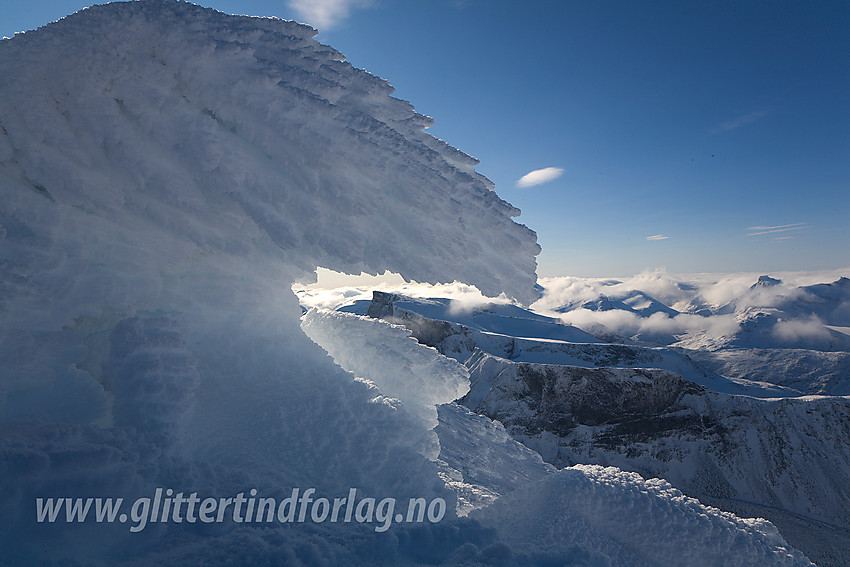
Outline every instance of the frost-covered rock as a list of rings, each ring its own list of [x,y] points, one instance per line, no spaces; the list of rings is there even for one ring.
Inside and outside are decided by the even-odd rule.
[[[527,303],[536,298],[534,256],[539,250],[533,231],[510,220],[520,212],[497,196],[470,157],[423,132],[431,121],[391,95],[390,84],[348,64],[340,53],[311,39],[315,30],[289,21],[231,16],[172,0],[147,0],[93,7],[43,28],[0,42],[0,292],[0,563],[6,565],[295,565],[550,564],[558,558],[617,559],[619,550],[593,535],[606,528],[590,517],[583,539],[566,539],[553,532],[543,554],[512,537],[512,520],[499,509],[477,520],[456,514],[559,477],[492,423],[464,412],[444,413],[435,429],[442,445],[435,461],[423,448],[437,404],[464,393],[466,376],[455,363],[415,344],[403,332],[381,323],[314,315],[312,328],[334,338],[330,323],[341,323],[341,340],[356,344],[323,349],[304,334],[292,282],[312,280],[317,266],[354,273],[393,271],[423,282],[462,282]],[[383,532],[357,522],[287,524],[243,521],[236,512],[210,524],[155,521],[135,534],[127,522],[39,522],[33,509],[38,498],[137,498],[170,491],[226,499],[249,491],[281,500],[295,487],[336,499],[356,488],[360,497],[441,500],[448,506],[443,521],[403,523]],[[556,516],[564,501],[553,500],[514,516],[528,528]],[[741,525],[728,549],[763,548],[761,535]],[[670,507],[671,498],[655,490],[637,505]],[[359,380],[332,361],[331,352],[374,380]],[[706,546],[714,527],[709,522],[692,540]],[[665,526],[652,524],[635,530],[654,535]],[[776,565],[784,544],[771,538]],[[614,497],[607,515],[621,514]],[[393,368],[400,355],[410,367]]]
[[[405,411],[422,423],[424,429],[430,430],[438,425],[437,406],[462,398],[469,390],[469,375],[465,366],[440,354],[436,349],[420,344],[406,328],[352,314],[329,311],[309,310],[303,317],[301,326],[308,337],[324,348],[341,367],[375,384],[380,392],[386,396],[400,400]],[[435,442],[432,447],[422,450],[430,458],[435,459],[439,452],[439,444]]]
[[[96,289],[101,292],[99,305],[120,303],[129,288],[136,303],[143,298],[161,304],[193,267],[216,266],[232,275],[236,267],[224,261],[255,255],[271,274],[282,264],[301,279],[318,265],[355,273],[391,270],[422,281],[467,281],[493,296],[503,292],[526,302],[533,297],[534,255],[540,250],[531,231],[511,220],[519,211],[497,197],[490,182],[473,170],[475,160],[422,131],[432,120],[416,113],[408,102],[392,98],[390,84],[346,63],[342,54],[313,40],[313,28],[271,18],[239,18],[168,0],[98,6],[0,44],[0,70],[16,80],[4,82],[0,113],[2,127],[5,243],[19,253],[7,259],[9,275],[26,274],[27,264],[37,269],[24,287],[33,290],[32,277],[52,291],[78,292],[80,300]],[[33,310],[15,292],[5,298],[6,309]],[[120,276],[112,269],[111,258],[125,261]],[[63,285],[47,276],[76,275]],[[86,274],[71,271],[82,264],[91,267]],[[28,260],[23,250],[40,250]],[[9,277],[5,285],[24,284]]]
[[[458,493],[458,511],[464,515],[475,509],[488,505],[501,496],[538,480],[556,469],[544,462],[540,455],[520,443],[507,433],[501,423],[476,413],[457,403],[439,405],[439,424],[436,429],[441,445],[439,462],[442,466],[442,473],[447,485]]]
[[[175,534],[156,529],[112,550],[90,544],[113,530],[82,527],[81,537],[74,525],[37,525],[31,511],[36,497],[140,496],[163,486],[227,496],[252,488],[280,498],[292,486],[313,487],[334,497],[354,487],[376,497],[454,498],[435,465],[421,454],[425,429],[373,386],[346,373],[299,330],[300,309],[289,285],[312,278],[317,265],[358,273],[392,270],[422,281],[466,280],[493,295],[504,292],[526,302],[534,297],[534,233],[511,220],[519,211],[497,197],[490,182],[473,170],[475,160],[422,131],[432,122],[392,96],[387,82],[349,65],[338,52],[313,40],[315,29],[278,19],[235,17],[181,2],[148,0],[93,7],[40,29],[0,43],[0,72],[9,79],[0,85],[0,466],[8,498],[3,501],[4,524],[1,563],[28,564],[37,561],[116,561],[149,555]],[[203,541],[204,531],[180,535],[175,556]],[[218,551],[219,562],[235,558],[235,549]],[[58,543],[43,555],[45,532]]]
[[[766,564],[795,566],[812,565],[803,555],[788,546],[773,526],[764,520],[744,520],[701,504],[659,479],[645,480],[638,475],[613,468],[583,465],[561,470],[510,494],[472,516],[497,529],[507,543],[516,549],[565,564],[641,566],[656,565],[745,566]]]

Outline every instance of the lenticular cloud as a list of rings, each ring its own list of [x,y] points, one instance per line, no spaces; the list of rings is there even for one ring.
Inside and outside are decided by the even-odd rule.
[[[521,177],[517,182],[517,187],[530,187],[546,183],[558,178],[563,174],[564,170],[560,168],[552,167],[548,167],[532,171]]]

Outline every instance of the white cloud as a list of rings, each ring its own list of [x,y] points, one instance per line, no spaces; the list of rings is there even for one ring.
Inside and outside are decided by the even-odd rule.
[[[802,230],[807,227],[807,223],[795,223],[793,224],[770,226],[755,226],[747,228],[748,233],[747,236],[757,236],[792,231]]]
[[[686,336],[717,340],[735,333],[740,327],[735,314],[704,316],[695,314],[696,310],[707,307],[715,309],[734,300],[740,309],[755,306],[765,308],[774,307],[785,301],[806,300],[806,294],[797,287],[833,281],[850,273],[850,268],[813,272],[779,272],[771,274],[783,281],[779,285],[750,289],[762,273],[672,275],[662,269],[648,270],[634,276],[619,279],[564,276],[551,278],[541,277],[538,282],[545,289],[543,296],[531,306],[534,311],[589,330],[601,325],[608,330],[625,336],[652,335],[658,339],[677,340]],[[374,289],[422,298],[451,298],[450,310],[462,312],[491,303],[511,303],[506,297],[486,298],[475,287],[460,283],[434,285],[391,281],[368,284],[352,279],[358,284],[336,289],[321,289],[310,286],[292,286],[304,307],[336,308],[360,300],[370,300]],[[671,317],[660,311],[644,318],[630,311],[615,309],[605,311],[582,308],[582,303],[598,301],[604,297],[614,300],[630,297],[636,291],[641,291],[682,313]],[[829,335],[820,320],[803,318],[789,321],[780,321],[772,331],[774,339],[791,343],[796,340],[821,339]],[[562,313],[560,309],[565,306],[570,310]]]
[[[726,304],[745,293],[757,280],[760,274],[754,273],[744,273],[740,274],[717,275],[715,280],[708,276],[699,285],[700,290],[699,294],[708,304],[719,307]]]
[[[345,19],[349,17],[352,9],[369,7],[373,0],[288,0],[289,7],[296,12],[298,18],[322,31],[332,28]]]
[[[587,301],[598,301],[602,295],[612,299],[628,297],[633,291],[642,291],[676,310],[687,311],[695,306],[720,307],[741,296],[766,272],[753,272],[726,274],[695,274],[673,275],[662,269],[648,270],[628,278],[587,278],[568,276],[539,278],[539,282],[545,289],[545,295],[532,306],[537,310],[555,316],[553,310],[565,305],[576,307]],[[742,303],[744,307],[749,305],[772,306],[777,304],[780,296],[787,298],[796,297],[796,287],[834,281],[843,276],[850,276],[850,267],[841,269],[806,272],[768,272],[771,276],[782,280],[783,284],[759,288],[753,293],[748,294],[749,300]]]
[[[530,187],[549,182],[559,177],[564,173],[564,169],[553,167],[548,167],[532,171],[526,174],[519,179],[516,184],[517,187]]]
[[[732,333],[739,327],[733,315],[717,315],[706,317],[690,314],[681,314],[671,317],[663,313],[655,313],[647,317],[640,317],[633,313],[622,310],[594,311],[580,308],[558,315],[562,322],[590,330],[600,324],[610,331],[626,336],[632,336],[644,333],[674,335],[682,335],[690,333],[699,333],[714,338],[719,338]]]
[[[613,299],[621,299],[629,296],[635,291],[645,292],[667,305],[677,309],[677,304],[686,304],[696,297],[699,291],[697,287],[686,282],[679,276],[672,276],[664,270],[647,270],[629,278],[620,279],[586,278],[568,276],[548,278],[539,278],[539,282],[545,289],[545,295],[534,304],[534,308],[544,312],[566,305],[577,305],[589,301],[597,301],[603,296]],[[750,276],[750,285],[756,278]]]
[[[715,127],[711,130],[713,134],[735,130],[741,127],[756,121],[768,114],[768,110],[756,110],[720,124]]]
[[[772,331],[773,336],[781,340],[791,343],[795,343],[801,340],[811,339],[818,340],[827,340],[831,337],[829,331],[816,316],[812,315],[811,317],[805,319],[791,320],[782,320],[778,321]]]
[[[658,234],[660,235],[653,235],[645,237],[646,240],[651,241],[655,241],[667,239],[670,237],[663,235]]]

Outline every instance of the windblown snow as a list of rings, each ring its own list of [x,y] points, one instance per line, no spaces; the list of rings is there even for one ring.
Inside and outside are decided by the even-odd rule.
[[[0,42],[0,320],[0,563],[6,565],[552,565],[669,565],[685,557],[697,564],[810,565],[764,520],[742,520],[684,497],[664,482],[597,466],[557,470],[507,434],[503,426],[454,403],[470,389],[467,368],[410,338],[408,331],[360,316],[311,312],[300,325],[302,311],[289,285],[312,280],[317,266],[350,273],[392,271],[421,282],[461,282],[526,303],[534,300],[536,235],[511,219],[520,212],[497,196],[491,183],[472,168],[477,161],[422,131],[432,122],[392,95],[390,84],[348,64],[340,53],[313,40],[314,29],[293,22],[233,16],[171,0],[145,0],[93,7],[40,29]],[[159,488],[220,498],[253,491],[282,500],[297,486],[334,499],[355,489],[369,498],[445,500],[449,511],[440,522],[397,523],[384,532],[367,523],[225,521],[206,524],[155,522],[136,534],[124,522],[37,522],[36,498],[148,498]],[[529,330],[549,323],[530,317]]]

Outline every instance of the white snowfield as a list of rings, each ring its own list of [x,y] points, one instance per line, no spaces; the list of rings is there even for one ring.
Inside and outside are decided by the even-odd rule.
[[[500,425],[447,403],[470,387],[459,365],[418,344],[398,329],[346,315],[311,314],[304,325],[325,349],[303,334],[293,281],[310,281],[317,266],[354,273],[393,271],[425,283],[460,281],[528,303],[535,297],[535,234],[510,219],[517,214],[473,168],[475,160],[422,131],[431,121],[392,96],[389,84],[345,63],[341,54],[312,40],[315,30],[289,21],[229,16],[181,2],[145,0],[94,7],[0,45],[0,280],[0,565],[676,565],[811,565],[764,521],[746,521],[686,499],[663,483],[608,469],[580,468],[556,471],[508,436]],[[227,521],[210,525],[151,523],[141,533],[130,533],[125,523],[36,522],[36,498],[142,497],[162,488],[220,498],[251,490],[281,499],[295,487],[343,497],[351,487],[372,498],[444,498],[451,512],[439,523],[398,524],[382,533],[359,523],[247,524]]]

